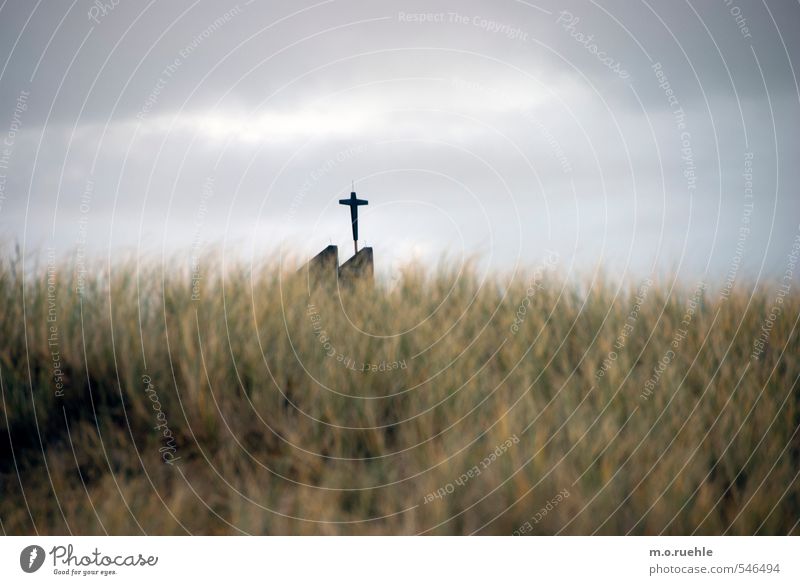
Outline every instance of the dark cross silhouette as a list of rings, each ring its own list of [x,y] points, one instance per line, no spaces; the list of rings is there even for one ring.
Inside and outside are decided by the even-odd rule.
[[[350,211],[355,254],[358,253],[357,245],[358,237],[358,206],[363,205],[367,205],[369,201],[362,199],[357,199],[355,191],[352,191],[350,197],[351,198],[339,200],[339,204],[350,206]]]

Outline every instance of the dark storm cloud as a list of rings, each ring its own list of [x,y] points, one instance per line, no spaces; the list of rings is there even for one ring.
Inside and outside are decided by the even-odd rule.
[[[696,99],[700,87],[709,94],[731,94],[734,87],[741,96],[763,97],[763,83],[750,55],[750,44],[762,54],[760,62],[771,91],[795,93],[794,81],[775,24],[797,22],[796,9],[789,3],[775,3],[769,8],[750,4],[740,9],[752,39],[745,39],[725,2],[688,4],[611,2],[599,6],[578,2],[537,3],[552,15],[511,0],[504,2],[344,2],[310,3],[160,2],[147,4],[119,1],[115,7],[101,11],[93,2],[53,3],[7,2],[0,25],[5,56],[10,56],[3,79],[2,98],[8,104],[20,87],[32,86],[38,99],[32,115],[41,123],[52,105],[50,120],[74,120],[88,94],[89,98],[81,119],[107,116],[122,93],[115,116],[133,115],[164,67],[180,58],[180,75],[171,81],[161,107],[178,107],[193,90],[195,103],[206,105],[235,84],[235,94],[248,105],[256,105],[283,82],[327,62],[365,52],[388,51],[383,57],[389,68],[408,66],[419,71],[425,57],[416,52],[390,51],[403,48],[434,47],[477,53],[531,69],[534,73],[577,75],[560,57],[590,76],[597,68],[581,59],[586,51],[570,34],[591,35],[604,52],[622,62],[634,79],[647,78],[648,56],[672,72],[672,81],[687,93],[685,99]],[[344,84],[376,71],[354,59],[344,71],[332,71],[315,79],[320,86],[337,82]],[[506,25],[525,34],[525,39],[509,39],[506,31],[493,33],[485,21]],[[579,20],[570,31],[552,24],[563,10]],[[406,22],[419,15],[442,16],[441,22]],[[452,54],[452,68],[468,67],[465,58]],[[209,82],[196,86],[216,66]],[[652,91],[641,95],[659,98]]]
[[[796,232],[798,94],[792,67],[799,55],[793,32],[800,10],[793,3],[693,2],[307,2],[82,2],[6,2],[0,12],[0,47],[5,65],[0,83],[5,132],[22,95],[26,97],[9,157],[0,215],[5,232],[35,246],[51,240],[68,249],[80,240],[81,198],[91,190],[88,245],[97,250],[147,241],[181,248],[197,238],[256,242],[301,241],[308,252],[333,240],[346,245],[340,210],[331,205],[353,177],[375,199],[365,217],[364,234],[400,255],[446,250],[490,256],[497,267],[527,261],[548,245],[591,265],[604,261],[646,272],[653,265],[726,273],[734,256],[742,222],[745,157],[752,151],[755,210],[743,265],[754,275],[764,262],[768,270],[780,271],[783,250]],[[203,201],[203,187],[212,175],[214,198]],[[201,205],[211,211],[197,221]]]

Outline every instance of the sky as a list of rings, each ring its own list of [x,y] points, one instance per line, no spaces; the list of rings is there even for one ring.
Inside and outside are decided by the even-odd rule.
[[[785,276],[800,233],[799,159],[800,99],[795,65],[800,62],[800,5],[796,2],[691,1],[535,2],[507,0],[407,1],[134,2],[126,0],[76,0],[72,2],[6,0],[0,7],[0,240],[7,250],[16,243],[31,256],[53,247],[60,257],[113,259],[162,254],[187,260],[210,250],[255,260],[276,255],[295,263],[335,243],[344,262],[352,250],[348,210],[336,203],[354,188],[370,204],[360,209],[360,245],[373,246],[377,271],[391,273],[410,260],[459,262],[471,257],[485,270],[507,271],[556,258],[560,269],[579,275],[601,270],[614,278],[640,279],[652,274],[752,282]]]

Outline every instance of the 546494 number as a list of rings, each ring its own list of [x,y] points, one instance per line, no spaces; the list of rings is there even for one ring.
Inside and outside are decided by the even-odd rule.
[[[746,564],[738,563],[736,573],[780,573],[780,564],[763,563],[759,564],[755,563]]]

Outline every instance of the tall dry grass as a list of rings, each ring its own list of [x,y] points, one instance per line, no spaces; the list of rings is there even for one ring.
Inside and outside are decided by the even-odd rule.
[[[710,284],[683,325],[695,289],[656,281],[641,299],[641,283],[565,283],[558,273],[481,276],[475,268],[427,270],[409,265],[396,287],[307,296],[304,280],[275,266],[250,267],[207,257],[195,301],[189,272],[155,260],[95,266],[78,296],[72,266],[62,262],[38,268],[24,276],[20,261],[3,260],[0,270],[0,374],[2,381],[0,520],[5,533],[141,534],[389,534],[426,533],[643,534],[784,534],[798,530],[800,460],[798,379],[798,295],[786,296],[760,359],[752,359],[753,343],[775,300],[775,287],[736,288],[727,300]],[[686,333],[646,399],[645,387],[681,329]],[[360,372],[361,364],[386,361],[389,371]],[[57,396],[53,350],[62,374],[63,396]],[[539,511],[560,493],[570,493],[543,514]]]

